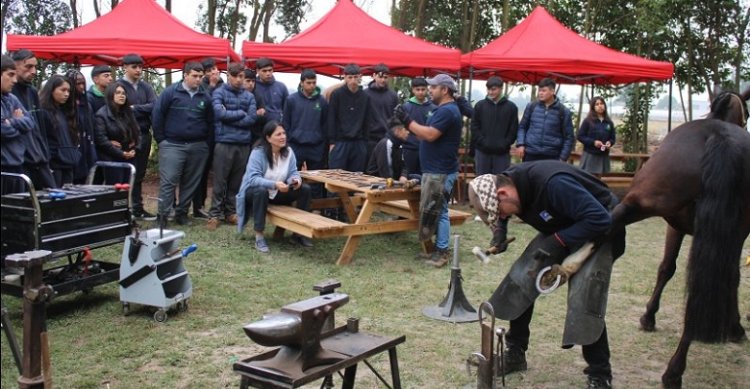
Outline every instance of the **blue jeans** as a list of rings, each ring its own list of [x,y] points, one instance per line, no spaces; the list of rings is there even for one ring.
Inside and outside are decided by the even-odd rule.
[[[450,221],[448,211],[448,203],[450,200],[452,190],[457,179],[458,173],[452,173],[446,175],[444,186],[445,197],[443,202],[443,206],[439,218],[436,231],[436,240],[435,245],[438,250],[446,250],[449,248],[450,238]]]

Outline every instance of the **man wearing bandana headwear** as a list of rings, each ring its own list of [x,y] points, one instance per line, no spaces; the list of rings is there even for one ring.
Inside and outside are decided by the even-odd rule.
[[[594,242],[593,248],[580,269],[569,280],[567,311],[562,342],[563,349],[581,344],[584,359],[588,366],[583,370],[588,377],[588,389],[611,389],[612,372],[605,318],[609,281],[613,263],[624,251],[625,229],[612,230],[610,211],[619,201],[606,185],[593,176],[569,164],[558,161],[546,160],[514,165],[499,175],[483,179],[475,184],[475,194],[481,207],[489,214],[504,220],[514,214],[539,232],[512,266],[489,300],[497,318],[510,321],[502,367],[505,373],[526,370],[527,366],[525,355],[530,339],[529,325],[533,315],[534,302],[539,293],[534,282],[537,271],[547,265],[560,264],[570,253],[574,253],[587,242]],[[493,184],[496,196],[493,200],[487,193],[492,190]]]

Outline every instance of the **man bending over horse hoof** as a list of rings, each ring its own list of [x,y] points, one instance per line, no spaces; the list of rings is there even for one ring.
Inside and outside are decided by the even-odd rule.
[[[476,211],[481,220],[492,230],[493,236],[488,249],[484,250],[485,255],[504,253],[514,238],[507,239],[508,219],[498,217],[498,204],[496,196],[496,175],[492,174],[484,174],[477,177],[470,182],[468,189],[468,195],[470,204]]]
[[[606,185],[593,176],[569,164],[558,161],[535,161],[515,165],[496,177],[496,190],[498,215],[505,220],[514,214],[539,232],[507,274],[489,300],[497,318],[510,321],[502,367],[505,373],[527,370],[525,353],[528,348],[530,334],[529,326],[533,313],[534,301],[539,294],[534,281],[528,274],[539,267],[538,259],[542,251],[546,264],[561,263],[563,259],[589,241],[595,242],[593,254],[569,280],[568,306],[562,345],[564,349],[581,344],[584,359],[588,365],[583,371],[588,377],[588,388],[611,388],[612,372],[609,359],[610,355],[605,319],[608,289],[613,262],[624,252],[625,230],[611,231],[612,221],[609,212],[619,201]]]

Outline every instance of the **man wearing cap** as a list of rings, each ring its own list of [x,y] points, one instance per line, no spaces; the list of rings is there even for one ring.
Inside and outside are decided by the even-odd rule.
[[[326,139],[326,125],[328,104],[321,94],[321,90],[317,85],[317,75],[313,69],[304,69],[301,73],[298,91],[290,95],[286,102],[284,109],[282,124],[286,131],[289,146],[293,149],[296,159],[298,171],[304,164],[308,170],[325,169]],[[323,194],[321,186],[317,185],[311,187],[313,193],[313,198],[321,198]]]
[[[244,72],[245,77],[244,84],[244,88],[254,96],[256,104],[256,122],[251,126],[252,140],[251,144],[254,145],[257,140],[262,136],[262,130],[266,122],[265,117],[265,104],[262,96],[258,92],[256,86],[256,80],[257,74],[254,69],[245,69]]]
[[[91,85],[86,93],[87,99],[91,107],[94,114],[102,107],[106,104],[105,96],[104,94],[106,87],[110,85],[113,80],[112,77],[112,70],[110,66],[106,65],[97,65],[92,69],[91,74],[93,84]]]
[[[369,160],[365,173],[373,176],[385,178],[390,178],[397,181],[406,182],[408,175],[403,160],[401,144],[405,141],[410,133],[398,119],[392,116],[389,122],[390,130],[382,140],[375,146]]]
[[[206,229],[212,230],[216,229],[219,223],[219,218],[223,218],[229,224],[237,224],[236,205],[236,196],[240,186],[251,148],[252,134],[250,130],[256,119],[256,106],[254,96],[244,88],[244,66],[240,63],[230,63],[227,70],[227,82],[218,87],[213,93],[212,97],[215,122],[215,143],[212,164],[214,173],[213,177],[212,202]]]
[[[256,89],[259,95],[261,95],[265,104],[265,116],[266,122],[273,120],[278,122],[282,122],[282,118],[283,108],[289,95],[287,87],[282,83],[274,79],[274,64],[272,60],[268,58],[259,58],[256,62],[256,70],[258,77],[256,83]]]
[[[368,124],[368,157],[377,143],[385,137],[389,128],[388,121],[392,116],[394,108],[400,103],[396,92],[390,89],[388,85],[389,73],[389,69],[385,64],[381,63],[373,68],[372,80],[364,91],[370,98],[371,108],[371,118]]]
[[[344,69],[344,86],[335,90],[331,94],[327,121],[329,148],[329,169],[341,169],[356,172],[362,172],[366,169],[367,157],[367,125],[372,107],[369,96],[363,91],[360,85],[361,79],[361,68],[355,64],[347,64]]]
[[[15,64],[17,81],[12,88],[12,93],[21,103],[27,112],[34,120],[35,126],[24,138],[25,153],[24,153],[23,172],[30,178],[36,189],[53,188],[57,186],[49,166],[50,151],[48,147],[45,129],[41,127],[39,95],[32,83],[37,73],[38,62],[33,52],[26,49],[20,49],[10,55]]]
[[[428,96],[428,85],[425,77],[416,77],[411,80],[411,87],[412,97],[407,100],[403,105],[403,109],[408,113],[410,118],[419,124],[426,125],[427,121],[434,110],[437,107]],[[404,163],[407,170],[410,174],[421,175],[422,171],[419,161],[419,140],[413,133],[409,132],[408,140],[402,144]]]
[[[203,73],[202,65],[197,62],[186,62],[183,71],[183,81],[168,86],[154,104],[152,116],[154,135],[159,148],[159,175],[160,181],[159,198],[163,200],[159,202],[160,225],[166,226],[167,217],[171,212],[176,189],[179,188],[179,198],[175,207],[175,221],[180,225],[193,225],[187,215],[196,189],[200,181],[202,172],[207,161],[209,136],[214,134],[214,113],[211,97],[201,84]]]
[[[530,161],[550,159],[567,161],[575,144],[571,112],[555,95],[556,82],[550,78],[543,78],[538,84],[537,101],[529,104],[526,108],[519,124],[516,146],[519,157],[524,161]]]
[[[453,97],[457,89],[455,81],[447,74],[441,74],[427,81],[433,100],[438,106],[428,120],[426,125],[422,125],[412,120],[400,105],[393,113],[406,127],[420,139],[420,163],[423,171],[420,207],[424,207],[421,213],[419,233],[420,240],[429,240],[434,230],[436,234],[435,251],[425,263],[440,268],[449,262],[450,223],[448,213],[448,200],[458,174],[458,152],[462,128],[462,119],[460,111]]]
[[[583,371],[588,377],[587,387],[593,389],[611,389],[612,371],[605,318],[608,290],[613,263],[625,250],[625,228],[612,229],[611,209],[618,203],[618,199],[606,185],[590,174],[567,163],[551,160],[520,163],[486,181],[479,189],[480,200],[488,192],[495,191],[495,201],[483,201],[484,210],[506,219],[513,214],[538,231],[489,299],[497,318],[510,321],[502,367],[505,374],[528,369],[525,354],[529,346],[530,324],[534,311],[535,300],[539,295],[535,282],[539,270],[554,264],[559,264],[571,253],[584,252],[585,261],[579,270],[569,279],[566,317],[563,331],[562,348],[581,345],[583,357],[587,365]],[[594,242],[593,248],[588,246],[587,242]]]
[[[132,108],[141,133],[141,140],[136,151],[135,166],[136,171],[134,185],[131,192],[133,216],[145,220],[156,220],[155,216],[144,209],[142,194],[142,184],[146,171],[151,150],[152,136],[150,131],[152,111],[157,96],[151,85],[142,80],[144,60],[139,54],[128,54],[123,57],[123,77],[116,81],[125,89],[128,101],[132,104]]]

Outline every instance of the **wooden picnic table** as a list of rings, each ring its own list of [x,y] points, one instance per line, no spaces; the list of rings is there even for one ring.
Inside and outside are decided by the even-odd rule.
[[[387,188],[385,179],[354,172],[335,169],[329,170],[312,170],[299,172],[304,180],[310,183],[322,183],[328,191],[335,193],[339,196],[338,204],[343,208],[348,218],[349,224],[312,213],[281,206],[269,206],[268,220],[278,227],[290,230],[311,238],[321,238],[341,236],[347,236],[347,240],[337,261],[338,266],[348,264],[352,261],[362,235],[381,234],[403,231],[418,230],[419,216],[420,186],[408,189],[397,186]],[[450,210],[449,214],[452,225],[463,224],[472,214],[454,210]],[[374,220],[372,215],[378,211],[399,218]],[[423,250],[427,251],[431,249],[431,242],[423,242]]]

